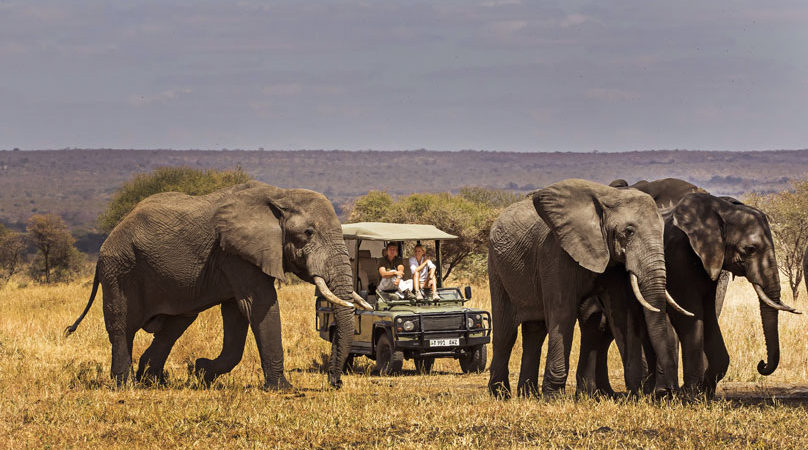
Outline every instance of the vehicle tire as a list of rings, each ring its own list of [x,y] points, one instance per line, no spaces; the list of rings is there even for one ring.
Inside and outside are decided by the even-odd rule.
[[[427,374],[431,372],[435,359],[434,357],[424,357],[422,358],[416,358],[414,359],[416,371],[421,374]]]
[[[376,344],[376,368],[381,376],[400,374],[402,370],[404,357],[403,352],[399,351],[393,351],[393,347],[389,337],[386,333],[380,335]]]
[[[464,355],[459,358],[461,369],[463,373],[480,373],[484,371],[486,366],[487,354],[486,345],[479,345],[472,348]]]

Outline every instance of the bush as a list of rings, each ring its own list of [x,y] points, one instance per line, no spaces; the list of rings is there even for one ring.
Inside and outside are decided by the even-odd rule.
[[[69,281],[73,275],[78,274],[82,268],[84,257],[74,246],[75,241],[67,227],[59,216],[52,214],[35,215],[30,218],[27,228],[28,238],[32,245],[36,248],[37,252],[29,268],[29,274],[33,279],[47,283],[62,281]]]
[[[780,271],[787,277],[792,291],[793,300],[797,300],[799,293],[798,288],[803,276],[803,256],[808,244],[808,179],[792,182],[790,190],[765,195],[757,194],[750,194],[744,200],[748,205],[756,207],[765,213],[769,219]]]
[[[448,233],[458,236],[457,240],[445,241],[442,245],[443,279],[445,280],[457,270],[462,272],[457,278],[478,279],[486,273],[487,241],[491,225],[503,208],[522,197],[507,192],[483,188],[465,188],[457,195],[446,193],[422,193],[405,196],[394,201],[390,195],[385,192],[373,191],[356,200],[348,221],[352,222],[375,221],[398,223],[431,224]]]
[[[251,178],[239,167],[232,170],[198,170],[186,167],[163,167],[155,170],[150,173],[136,175],[122,186],[116,193],[105,211],[99,217],[99,228],[108,233],[114,228],[123,217],[127,214],[142,200],[149,196],[163,192],[181,192],[190,195],[204,195],[223,188],[247,182]]]
[[[21,233],[10,230],[0,223],[0,285],[4,284],[16,273],[21,269],[23,263],[26,250],[25,236]]]

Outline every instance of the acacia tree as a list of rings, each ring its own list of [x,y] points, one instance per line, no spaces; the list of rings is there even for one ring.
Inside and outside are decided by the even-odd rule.
[[[210,193],[219,189],[247,182],[251,178],[239,167],[232,170],[199,170],[186,167],[161,167],[149,173],[138,174],[122,185],[114,195],[107,208],[99,217],[99,227],[107,233],[111,231],[125,215],[129,213],[140,201],[151,195],[163,192],[180,192],[192,195],[202,195]]]
[[[61,218],[54,214],[45,214],[43,215],[35,215],[30,218],[27,227],[28,239],[37,251],[31,266],[30,271],[32,276],[47,283],[67,280],[80,270],[82,256],[74,246],[75,240]]]
[[[778,259],[778,269],[787,277],[792,293],[793,299],[797,300],[799,293],[799,285],[804,276],[803,259],[808,243],[808,179],[792,182],[790,190],[765,195],[757,194],[751,194],[746,197],[745,202],[761,210],[768,216]]]
[[[503,208],[521,197],[505,192],[483,188],[467,188],[457,195],[447,193],[419,193],[401,197],[394,201],[386,192],[372,191],[356,200],[349,218],[349,222],[378,221],[400,223],[430,224],[459,237],[455,240],[445,241],[442,245],[443,269],[443,280],[448,279],[456,269],[471,277],[478,277],[484,274],[487,254],[487,241],[492,223]]]
[[[0,224],[0,283],[4,284],[16,273],[21,269],[26,249],[26,244],[23,234],[11,230]]]

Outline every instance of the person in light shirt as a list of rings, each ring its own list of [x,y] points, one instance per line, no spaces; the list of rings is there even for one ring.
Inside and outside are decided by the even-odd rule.
[[[425,256],[426,253],[422,245],[419,242],[414,249],[414,256],[409,258],[409,265],[413,276],[412,283],[413,290],[416,294],[416,300],[424,300],[422,288],[426,288],[431,289],[432,293],[431,300],[436,301],[440,299],[437,290],[436,265],[430,259]]]

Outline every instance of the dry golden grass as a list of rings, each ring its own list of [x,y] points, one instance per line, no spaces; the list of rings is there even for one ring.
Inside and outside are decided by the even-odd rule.
[[[253,338],[240,365],[209,389],[200,389],[187,373],[187,363],[201,356],[214,357],[221,346],[221,323],[217,308],[205,312],[177,343],[166,366],[172,375],[169,386],[161,388],[130,387],[116,391],[108,377],[110,350],[99,304],[95,305],[76,333],[65,341],[61,334],[83,308],[91,287],[87,279],[79,283],[50,287],[16,288],[14,283],[0,290],[0,447],[207,447],[441,447],[452,446],[497,447],[603,446],[616,447],[807,447],[808,439],[804,431],[808,418],[803,405],[794,402],[721,400],[707,404],[655,403],[648,401],[575,399],[569,396],[551,400],[521,399],[500,402],[489,397],[486,390],[487,374],[462,375],[455,360],[438,360],[435,375],[415,376],[412,361],[404,364],[409,373],[398,377],[369,376],[371,360],[359,358],[359,374],[347,375],[342,391],[329,390],[320,366],[329,346],[313,331],[313,286],[286,286],[280,291],[288,378],[296,387],[295,392],[277,393],[261,391],[262,377]],[[733,282],[722,321],[732,360],[726,384],[733,392],[764,393],[787,383],[807,385],[804,316],[781,315],[782,362],[772,377],[760,377],[754,367],[765,354],[757,305],[752,289],[743,279]],[[610,374],[616,389],[622,387],[622,371],[613,348]],[[487,288],[475,288],[474,306],[489,307]],[[152,338],[142,331],[134,342],[136,360]],[[518,341],[511,362],[513,383],[521,351]],[[567,389],[574,392],[574,369]],[[571,364],[575,368],[578,347],[574,348]]]

